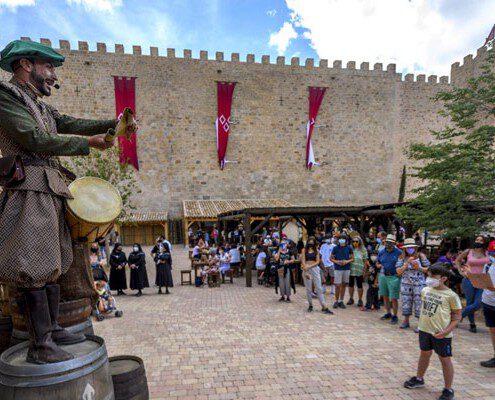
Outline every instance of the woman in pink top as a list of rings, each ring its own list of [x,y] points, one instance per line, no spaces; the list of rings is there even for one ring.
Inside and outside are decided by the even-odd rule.
[[[490,261],[486,249],[486,241],[484,237],[480,235],[476,237],[476,239],[472,249],[468,249],[462,252],[456,259],[456,265],[463,274],[463,270],[462,265],[468,264],[472,273],[483,273],[483,267]],[[462,283],[462,287],[466,300],[466,306],[462,313],[462,318],[468,317],[470,322],[470,331],[474,333],[477,331],[475,321],[475,313],[481,306],[482,289],[474,288],[469,279],[465,275]]]

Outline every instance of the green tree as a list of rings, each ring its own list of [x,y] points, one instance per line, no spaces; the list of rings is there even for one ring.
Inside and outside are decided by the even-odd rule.
[[[79,177],[86,176],[98,177],[107,181],[119,190],[123,203],[123,210],[121,217],[127,212],[136,209],[132,202],[132,195],[141,193],[136,177],[137,175],[136,170],[131,166],[127,164],[121,164],[119,161],[120,150],[118,144],[111,148],[104,151],[104,152],[93,149],[91,149],[89,156],[74,157],[68,158],[63,161],[64,165]]]
[[[442,101],[444,106],[440,114],[450,119],[450,125],[439,131],[432,131],[433,141],[429,143],[413,143],[406,152],[409,158],[417,162],[418,167],[413,167],[415,172],[410,175],[419,178],[420,186],[413,191],[416,195],[414,200],[397,210],[399,217],[416,225],[432,230],[443,230],[445,237],[471,237],[482,230],[485,223],[495,220],[495,214],[482,205],[495,204],[495,155],[494,150],[495,128],[494,124],[495,110],[495,54],[493,48],[487,52],[487,58],[479,76],[469,80],[465,87],[455,87],[449,91],[439,93],[436,97],[436,101]]]
[[[404,164],[403,168],[400,185],[399,192],[399,196],[398,201],[399,203],[404,202],[406,191],[406,181],[407,175],[406,171],[406,167]]]

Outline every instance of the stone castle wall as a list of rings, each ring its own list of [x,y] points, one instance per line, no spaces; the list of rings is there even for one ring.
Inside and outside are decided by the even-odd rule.
[[[477,50],[477,54],[474,58],[472,54],[470,54],[464,57],[462,65],[458,62],[453,63],[451,67],[451,81],[453,85],[458,86],[464,86],[469,79],[480,75],[482,71],[482,67],[485,63],[487,58],[487,47],[483,46]]]
[[[412,141],[430,141],[429,130],[442,128],[446,122],[438,114],[440,105],[431,98],[439,91],[449,89],[448,77],[405,75],[404,80],[391,63],[384,69],[382,64],[361,63],[358,69],[352,60],[344,68],[341,61],[334,61],[332,66],[322,59],[317,67],[310,58],[301,66],[299,58],[292,58],[288,66],[284,57],[278,57],[275,64],[265,55],[259,61],[251,54],[242,62],[236,53],[226,62],[223,53],[215,53],[215,59],[210,59],[206,51],[201,51],[199,59],[192,58],[191,50],[184,50],[184,57],[176,57],[174,49],[168,49],[166,56],[159,56],[157,48],[150,48],[150,55],[143,55],[140,46],[133,46],[132,54],[124,53],[123,45],[115,45],[115,52],[109,52],[105,44],[97,43],[97,51],[89,51],[87,42],[80,42],[77,50],[70,49],[69,41],[60,41],[60,50],[67,58],[63,67],[57,69],[61,87],[49,100],[62,112],[78,117],[109,118],[115,115],[113,75],[136,76],[136,104],[140,127],[138,139],[139,176],[142,192],[135,202],[142,211],[168,210],[172,217],[180,217],[183,199],[283,198],[295,204],[331,203],[336,204],[366,204],[394,202],[398,199],[401,172],[404,164],[409,165],[402,150]],[[231,127],[227,158],[239,164],[229,163],[222,172],[217,163],[215,123],[217,109],[216,80],[238,82],[234,92],[231,120],[239,122]],[[314,129],[313,142],[317,161],[323,164],[310,171],[305,170],[305,143],[308,112],[308,86],[328,86],[316,123],[323,126]]]

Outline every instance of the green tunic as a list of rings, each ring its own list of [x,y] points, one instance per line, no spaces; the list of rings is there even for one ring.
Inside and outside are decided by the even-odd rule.
[[[48,282],[55,282],[60,275],[68,271],[73,261],[72,243],[69,229],[65,220],[65,199],[71,197],[66,181],[58,169],[51,166],[32,166],[26,166],[26,180],[12,187],[5,187],[0,196],[0,246],[2,253],[0,260],[0,281],[11,283],[23,288],[42,287]],[[53,161],[50,165],[58,162],[57,156],[85,155],[89,153],[88,139],[84,137],[68,136],[63,134],[92,135],[104,133],[110,128],[115,128],[116,120],[99,121],[78,119],[59,114],[57,110],[40,100],[34,90],[29,86],[12,81],[8,83],[0,81],[0,150],[3,156],[19,155],[23,158],[33,158]]]
[[[107,132],[108,128],[115,128],[116,120],[91,120],[74,118],[66,115],[62,115],[49,106],[53,112],[53,116],[56,123],[57,135],[40,129],[36,121],[31,114],[28,107],[0,86],[0,128],[7,137],[27,150],[34,153],[42,153],[54,156],[89,155],[88,141],[85,137],[63,136],[67,134],[90,136]]]

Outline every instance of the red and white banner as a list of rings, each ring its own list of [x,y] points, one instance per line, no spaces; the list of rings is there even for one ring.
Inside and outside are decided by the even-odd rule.
[[[126,106],[132,109],[134,113],[134,118],[136,118],[135,87],[135,77],[122,77],[114,76],[115,97],[116,103],[116,115],[118,119]],[[118,138],[120,150],[120,155],[119,160],[121,164],[129,164],[133,166],[139,171],[139,166],[137,154],[136,138],[136,134],[132,133],[130,140],[123,136]]]
[[[236,82],[217,82],[218,112],[216,122],[217,144],[218,159],[220,168],[223,170],[225,163],[229,161],[225,159],[227,147],[230,128],[230,120],[232,100],[234,90]]]
[[[309,119],[307,125],[307,135],[306,158],[306,168],[311,170],[314,165],[318,165],[315,161],[312,140],[312,136],[313,128],[315,124],[317,115],[326,90],[326,88],[316,87],[309,87]]]

